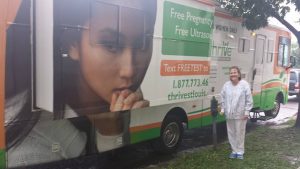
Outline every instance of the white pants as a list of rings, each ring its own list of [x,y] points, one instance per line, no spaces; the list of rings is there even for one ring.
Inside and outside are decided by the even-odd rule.
[[[226,122],[227,126],[227,130],[228,138],[233,153],[244,154],[244,147],[245,133],[247,120],[243,119],[227,119]]]

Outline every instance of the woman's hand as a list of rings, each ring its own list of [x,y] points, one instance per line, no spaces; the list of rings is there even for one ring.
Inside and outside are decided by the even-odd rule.
[[[249,111],[245,111],[244,116],[244,120],[248,120],[250,117],[250,112]]]
[[[244,118],[242,119],[247,120],[249,119],[249,115],[244,115]]]
[[[110,109],[111,112],[128,110],[138,108],[149,107],[149,101],[143,99],[142,91],[138,90],[135,92],[133,92],[127,89],[124,90],[120,92],[117,92],[113,93],[111,102]]]
[[[218,113],[222,116],[224,115],[224,109],[220,109],[222,110]]]

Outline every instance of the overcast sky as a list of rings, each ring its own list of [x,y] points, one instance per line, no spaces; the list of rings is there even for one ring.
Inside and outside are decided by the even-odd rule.
[[[289,6],[291,7],[291,11],[288,13],[286,15],[285,19],[290,23],[298,30],[300,31],[300,24],[299,20],[300,16],[300,13],[295,11],[295,7],[293,6]],[[286,26],[283,26],[278,20],[274,18],[270,18],[269,23],[272,25],[274,25],[282,27],[286,28],[284,27]],[[295,42],[296,42],[296,38],[294,37],[292,37],[292,41]]]

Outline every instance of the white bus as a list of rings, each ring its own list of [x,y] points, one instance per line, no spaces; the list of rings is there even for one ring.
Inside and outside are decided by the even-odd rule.
[[[1,168],[32,167],[42,164],[46,166],[55,163],[68,167],[67,160],[87,156],[97,156],[97,154],[144,141],[153,141],[154,147],[163,152],[174,152],[179,145],[185,128],[189,129],[211,125],[212,121],[210,106],[213,95],[220,101],[219,94],[222,86],[229,78],[229,67],[235,65],[241,68],[243,78],[251,84],[254,102],[253,112],[265,112],[266,117],[275,117],[278,113],[281,104],[287,102],[289,56],[291,35],[288,31],[274,27],[268,27],[251,32],[241,26],[241,19],[232,17],[217,7],[214,1],[206,0],[52,0],[0,0],[0,107],[2,114],[0,121]],[[224,116],[217,115],[217,122],[224,122]]]

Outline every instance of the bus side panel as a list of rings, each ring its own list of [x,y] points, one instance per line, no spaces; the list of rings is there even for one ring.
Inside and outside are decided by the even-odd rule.
[[[263,101],[260,108],[263,110],[269,110],[273,108],[275,99],[277,95],[280,90],[280,88],[276,87],[278,88],[273,88],[267,89],[262,91],[262,99]]]
[[[145,98],[149,98],[151,106],[159,106],[158,111],[163,114],[167,113],[172,109],[164,109],[165,104],[173,104],[183,109],[188,117],[188,128],[202,127],[202,122],[211,123],[205,119],[211,117],[209,104],[203,104],[204,100],[209,100],[208,95],[212,94],[210,88],[211,88],[210,75],[211,65],[210,54],[211,38],[213,27],[211,23],[214,19],[214,7],[204,5],[195,1],[183,1],[173,0],[171,1],[159,1],[158,6],[158,12],[154,37],[154,49],[152,59],[149,68],[142,85],[143,94]],[[208,22],[195,23],[191,20],[181,18],[191,16],[204,18]],[[162,122],[163,118],[157,119],[156,122]],[[174,17],[176,13],[182,17]],[[195,35],[201,32],[202,36]],[[153,92],[154,87],[157,91]],[[152,83],[156,81],[161,83]]]
[[[266,45],[267,49],[265,50],[266,56],[264,62],[264,76],[262,86],[262,100],[260,108],[262,110],[270,110],[274,108],[274,104],[276,97],[280,96],[283,97],[281,101],[282,101],[284,105],[287,101],[288,91],[288,75],[289,73],[285,66],[288,66],[289,62],[289,52],[286,52],[280,49],[280,46],[288,47],[288,51],[290,47],[290,36],[288,32],[279,29],[273,28],[267,28],[260,31],[265,34],[267,38]]]
[[[5,54],[6,38],[5,40],[6,34],[6,17],[8,4],[8,0],[4,0],[0,1],[0,113],[1,111],[0,118],[0,168],[5,168],[6,163],[5,160],[5,146],[4,117],[4,99],[5,91],[4,87],[5,79],[4,81],[5,73]]]

